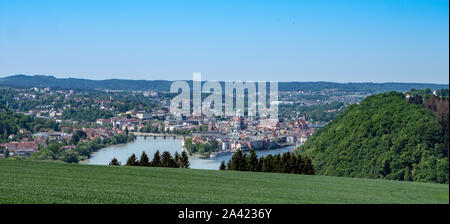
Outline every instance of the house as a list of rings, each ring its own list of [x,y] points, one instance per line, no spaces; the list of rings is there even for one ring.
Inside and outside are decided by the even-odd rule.
[[[12,142],[8,143],[0,144],[0,147],[9,151],[11,157],[12,156],[16,155],[25,156],[29,156],[31,153],[36,152],[39,150],[39,145],[35,142]]]
[[[150,119],[152,118],[152,114],[144,111],[140,111],[136,113],[136,117],[142,120],[145,119]]]

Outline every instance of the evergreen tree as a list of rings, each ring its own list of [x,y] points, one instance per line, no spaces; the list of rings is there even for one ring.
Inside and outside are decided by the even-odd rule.
[[[176,166],[176,167],[181,168],[182,168],[182,163],[180,154],[177,152],[176,151],[174,155],[174,159]]]
[[[289,152],[285,152],[287,153],[283,153],[282,157],[281,155],[281,161],[280,159],[281,164],[279,164],[280,168],[280,172],[285,173],[290,173],[291,171],[291,153]]]
[[[247,163],[249,167],[248,168],[249,171],[257,172],[258,171],[259,163],[257,155],[255,150],[251,148],[250,155],[247,160],[248,160]]]
[[[121,165],[119,161],[115,158],[113,158],[109,164],[109,165],[114,166],[120,166]]]
[[[175,162],[170,153],[171,152],[165,151],[164,151],[162,155],[162,157],[161,162],[163,167],[175,167]]]
[[[137,161],[136,156],[137,155],[133,154],[128,158],[126,165],[129,166],[137,166]]]
[[[152,163],[151,161],[151,166],[156,167],[162,166],[161,160],[160,158],[160,154],[159,150],[157,150],[154,155],[153,158]]]
[[[182,154],[181,158],[182,164],[182,168],[189,168],[190,165],[186,151],[183,151]]]
[[[139,166],[150,166],[149,158],[145,152],[144,150],[141,155],[140,159],[138,163]]]
[[[243,153],[241,150],[242,149],[238,149],[233,153],[231,161],[231,170],[239,171],[243,171],[244,169],[243,165],[244,167],[246,164],[246,162],[244,158]]]
[[[297,153],[295,163],[294,173],[299,174],[303,174],[304,172],[304,162],[302,157],[299,153],[298,155]]]
[[[279,172],[277,173],[283,172],[283,170],[281,158],[280,154],[276,154],[273,159],[272,163],[273,171],[271,172]]]
[[[262,171],[263,172],[273,172],[274,168],[273,170],[273,156],[269,154],[264,158],[260,158],[263,160]]]
[[[231,163],[232,165],[232,160],[230,159],[227,163],[227,168],[226,166],[227,170],[232,170]]]
[[[304,161],[304,168],[305,166],[304,174],[310,175],[314,175],[314,170],[311,159],[308,157],[306,157]]]
[[[225,161],[222,161],[220,165],[220,170],[226,170],[227,166],[226,167]]]

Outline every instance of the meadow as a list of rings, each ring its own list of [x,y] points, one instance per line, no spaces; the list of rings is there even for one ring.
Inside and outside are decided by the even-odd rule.
[[[2,159],[0,163],[0,203],[163,203],[293,203],[364,203],[449,203],[449,184],[441,184],[350,178],[339,177],[268,173],[257,173],[233,171],[224,171],[146,167],[104,166],[71,164],[55,162],[31,161],[17,161]]]

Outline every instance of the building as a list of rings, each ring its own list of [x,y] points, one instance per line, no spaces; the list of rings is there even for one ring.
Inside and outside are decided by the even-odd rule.
[[[28,157],[31,153],[36,152],[39,150],[39,145],[35,142],[12,142],[8,143],[0,144],[0,147],[4,149],[9,151],[9,156],[17,156],[15,155],[24,156]]]
[[[150,119],[152,118],[152,114],[147,112],[139,111],[141,112],[138,112],[136,113],[136,117],[142,120],[143,119]]]

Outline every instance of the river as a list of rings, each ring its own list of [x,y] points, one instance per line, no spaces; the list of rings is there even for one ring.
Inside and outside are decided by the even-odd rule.
[[[91,158],[80,162],[82,164],[104,165],[108,165],[111,160],[115,157],[123,164],[125,164],[127,159],[134,153],[139,158],[142,152],[144,151],[148,154],[150,161],[153,157],[153,154],[159,149],[161,153],[164,151],[169,151],[172,155],[176,152],[181,153],[181,139],[177,139],[158,137],[155,139],[152,137],[145,138],[139,135],[135,141],[125,144],[113,145],[102,149],[92,154]],[[212,158],[203,158],[195,156],[189,157],[190,164],[190,168],[197,169],[205,169],[218,170],[220,166],[221,160],[226,162],[231,159],[232,153],[228,152],[229,153],[221,153]],[[292,145],[278,149],[264,150],[257,150],[256,152],[259,157],[271,154],[277,154],[287,152],[292,148]]]

